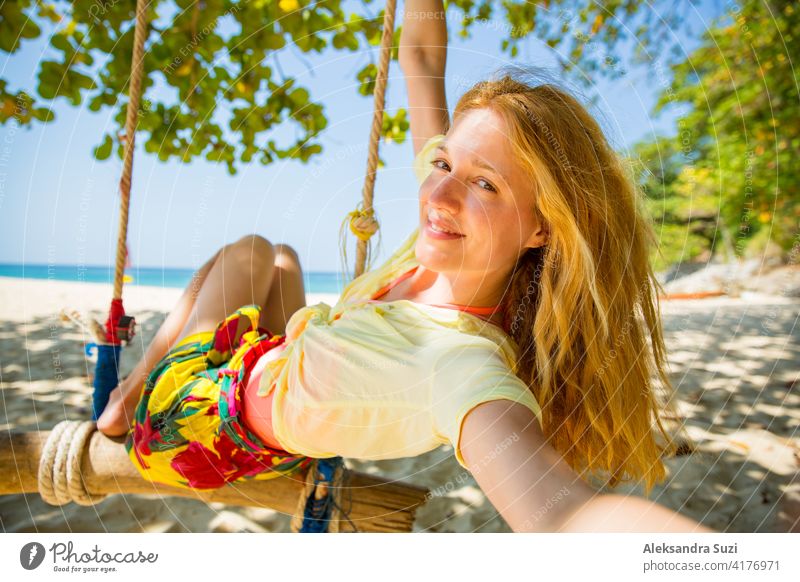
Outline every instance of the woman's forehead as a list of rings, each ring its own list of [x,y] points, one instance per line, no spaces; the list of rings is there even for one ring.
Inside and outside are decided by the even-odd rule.
[[[495,171],[517,195],[526,198],[533,195],[534,186],[523,167],[516,161],[505,119],[493,110],[484,108],[467,111],[458,116],[437,149],[444,149],[448,154],[470,159],[476,167],[491,166]]]
[[[470,160],[477,166],[485,165],[496,169],[498,173],[507,179],[512,168],[513,160],[508,134],[504,120],[496,113],[487,109],[471,110],[460,116],[447,133],[439,147],[451,154],[462,156]]]

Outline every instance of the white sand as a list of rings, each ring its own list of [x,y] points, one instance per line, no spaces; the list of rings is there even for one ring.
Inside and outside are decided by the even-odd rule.
[[[664,320],[672,368],[671,377],[678,391],[679,409],[698,448],[694,453],[668,460],[669,479],[653,491],[650,498],[716,529],[739,532],[800,530],[800,406],[800,348],[798,322],[800,299],[754,295],[664,304]],[[108,285],[0,278],[0,429],[47,430],[63,419],[86,419],[92,391],[87,379],[91,366],[83,356],[84,334],[60,323],[57,314],[65,306],[103,318],[112,291]],[[268,531],[289,532],[289,517],[268,509],[209,505],[191,499],[128,495],[116,495],[89,509],[72,504],[60,508],[49,506],[36,495],[15,495],[0,497],[0,529],[5,532]],[[496,532],[510,530],[469,475],[457,464],[448,445],[416,458],[376,462],[347,461],[349,467],[426,486],[435,494],[418,512],[414,531]],[[127,311],[136,316],[139,334],[123,354],[122,373],[128,373],[162,319],[180,295],[180,290],[127,286],[125,300]],[[307,303],[335,303],[335,295],[308,295]],[[641,493],[636,487],[622,486],[616,492]]]

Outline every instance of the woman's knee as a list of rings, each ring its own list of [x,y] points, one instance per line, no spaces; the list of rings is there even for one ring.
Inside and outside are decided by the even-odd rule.
[[[276,251],[274,245],[261,235],[253,234],[244,236],[237,241],[225,247],[225,255],[238,261],[245,265],[249,265],[255,268],[261,268],[274,265],[276,255]]]
[[[280,243],[273,246],[276,254],[276,264],[282,267],[293,267],[300,268],[300,259],[298,254],[293,247],[282,243]]]

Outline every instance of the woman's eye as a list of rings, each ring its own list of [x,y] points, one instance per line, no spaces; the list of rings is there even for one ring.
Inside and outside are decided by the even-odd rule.
[[[437,165],[438,162],[440,162],[446,166],[447,166],[447,164],[444,160],[438,159],[436,159],[431,162],[431,165],[438,168],[443,169],[442,167]]]
[[[496,192],[496,190],[492,184],[483,179],[479,179],[477,183],[482,183],[486,185],[488,187],[480,186],[480,187],[484,189],[489,191]]]
[[[434,159],[429,163],[434,167],[444,170],[449,170],[449,166],[445,160],[439,159]],[[489,182],[483,179],[480,179],[476,181],[482,189],[493,192],[497,192],[496,188]],[[437,164],[442,163],[445,166],[443,167]],[[480,185],[481,183],[485,185]]]

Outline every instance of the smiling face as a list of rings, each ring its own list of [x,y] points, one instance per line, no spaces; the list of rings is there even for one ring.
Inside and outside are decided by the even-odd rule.
[[[439,148],[433,152],[432,171],[420,187],[420,231],[415,248],[417,260],[427,269],[474,281],[480,285],[504,286],[516,262],[526,248],[546,244],[546,234],[534,211],[534,184],[515,161],[504,119],[492,109],[475,109],[458,116]],[[430,222],[441,229],[460,234],[456,236],[436,233]]]

